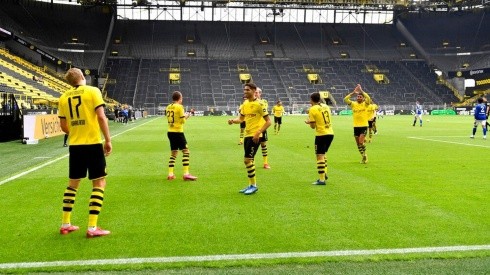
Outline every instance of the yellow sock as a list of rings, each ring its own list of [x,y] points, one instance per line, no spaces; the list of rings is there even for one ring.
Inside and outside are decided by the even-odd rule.
[[[189,174],[189,172],[190,158],[189,153],[184,153],[183,155],[182,162],[183,166],[183,170],[184,174]]]
[[[94,188],[93,188],[89,202],[89,217],[88,226],[91,227],[96,227],[97,225],[98,217],[100,213],[103,204],[104,192],[104,188],[98,187]]]
[[[317,168],[319,176],[320,181],[325,181],[325,161],[323,160],[317,160]]]
[[[174,173],[174,169],[176,157],[172,156],[171,155],[168,163],[168,173],[169,175],[173,175]]]
[[[78,190],[70,187],[67,187],[64,193],[63,200],[63,208],[62,223],[65,224],[70,224],[71,222],[71,215],[72,211],[75,201],[77,191]]]
[[[255,185],[256,183],[255,169],[255,165],[253,161],[248,165],[246,166],[247,170],[247,172],[250,186],[251,185]]]

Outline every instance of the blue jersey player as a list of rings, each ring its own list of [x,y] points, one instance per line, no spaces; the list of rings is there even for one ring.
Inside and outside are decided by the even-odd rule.
[[[418,118],[420,122],[420,127],[422,127],[423,119],[422,121],[423,108],[419,101],[416,101],[415,112],[413,126],[415,126]]]
[[[478,125],[481,124],[483,131],[483,139],[486,139],[487,125],[486,126],[487,112],[487,108],[483,98],[479,97],[481,98],[478,98],[478,103],[475,107],[474,112],[474,124],[472,134],[469,138],[474,138]]]

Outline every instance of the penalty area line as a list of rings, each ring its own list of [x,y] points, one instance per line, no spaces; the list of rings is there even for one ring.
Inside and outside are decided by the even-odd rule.
[[[456,142],[450,141],[446,141],[434,139],[417,137],[407,137],[410,139],[422,140],[429,141],[444,143],[454,144],[461,145],[476,147],[490,148],[490,146],[486,145],[472,144],[468,143]]]
[[[41,267],[60,267],[79,266],[112,265],[140,264],[149,263],[168,263],[191,262],[203,262],[216,261],[239,260],[274,259],[297,258],[329,257],[350,256],[370,256],[379,255],[402,254],[425,253],[452,252],[479,251],[483,251],[490,250],[490,245],[474,245],[470,246],[455,246],[433,247],[406,248],[392,249],[356,250],[321,251],[311,252],[297,252],[275,253],[249,254],[216,255],[200,256],[161,257],[149,258],[137,258],[115,259],[84,260],[72,261],[31,262],[8,263],[0,264],[0,269],[38,268]]]

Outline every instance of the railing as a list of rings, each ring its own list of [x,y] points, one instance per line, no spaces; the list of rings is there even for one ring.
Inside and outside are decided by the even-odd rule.
[[[230,104],[226,106],[211,106],[207,105],[197,106],[192,106],[195,111],[205,112],[213,110],[216,113],[221,113],[223,111],[234,113],[238,110],[238,105],[234,106]],[[414,105],[379,105],[379,111],[384,111],[385,113],[396,112],[402,112],[400,111],[409,112],[416,109]],[[294,104],[291,106],[284,106],[286,113],[291,114],[301,114],[310,108],[311,104]],[[162,115],[165,108],[168,104],[163,104],[162,106],[156,107],[152,106],[152,104],[146,104],[140,107],[136,106],[136,108],[141,109],[147,111],[148,115]],[[454,107],[448,105],[443,104],[443,105],[423,105],[424,110],[439,110],[454,109]],[[330,106],[332,112],[337,113],[337,114],[344,110],[351,110],[347,105],[340,105],[338,106]],[[186,105],[184,107],[186,111],[190,111],[191,107]],[[269,106],[271,108],[273,107]]]
[[[443,79],[440,81],[454,93],[454,94],[461,102],[464,101],[464,97],[459,93],[458,89],[457,89],[449,82],[445,79]]]

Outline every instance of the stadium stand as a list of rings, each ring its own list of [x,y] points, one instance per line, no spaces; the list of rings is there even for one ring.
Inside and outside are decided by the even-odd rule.
[[[415,20],[412,18],[401,18],[400,21],[412,35],[416,37],[418,42],[428,54],[428,63],[436,66],[444,71],[453,71],[462,69],[462,64],[469,64],[465,69],[489,68],[490,64],[489,60],[490,43],[489,39],[490,31],[490,20],[485,20],[485,15],[482,11],[478,12],[466,11],[456,11],[443,14],[421,13]],[[455,55],[462,52],[483,52],[482,54],[462,55]]]
[[[108,33],[109,25],[111,18],[111,14],[107,7],[94,7],[89,9],[79,6],[55,5],[51,6],[47,3],[32,1],[26,2],[21,5],[15,1],[4,1],[1,6],[2,18],[2,23],[6,22],[5,28],[14,30],[26,40],[40,48],[46,52],[58,57],[68,62],[84,68],[97,68],[98,64],[101,60],[104,52],[104,47]],[[75,50],[84,52],[68,52]]]
[[[77,6],[60,8],[56,4],[52,12],[40,3],[22,9],[13,4],[1,6],[2,24],[25,34],[26,38],[47,50],[55,49],[75,36],[73,29],[68,27],[59,33],[49,31],[62,21],[67,27],[84,16],[83,25],[77,25],[77,39],[88,48],[84,53],[54,52],[57,57],[72,61],[72,65],[85,68],[103,60],[104,41],[111,36],[108,50],[110,54],[100,75],[109,80],[107,84],[107,95],[122,103],[130,104],[137,108],[156,108],[169,103],[172,90],[181,90],[185,95],[187,106],[202,110],[217,109],[235,110],[241,102],[243,81],[240,77],[240,72],[246,72],[249,78],[263,88],[265,98],[270,101],[281,99],[287,109],[295,105],[307,104],[309,94],[314,91],[329,91],[338,103],[358,83],[362,83],[379,105],[412,105],[416,99],[427,105],[444,105],[461,100],[433,73],[434,66],[446,71],[460,69],[462,60],[472,66],[487,66],[489,62],[488,56],[473,58],[446,56],[456,51],[456,46],[473,51],[486,51],[490,46],[490,26],[488,20],[478,21],[483,15],[470,13],[426,15],[405,13],[399,15],[392,24],[303,24],[281,23],[207,22],[135,21],[117,18],[112,33],[107,34],[111,14],[101,8],[88,9]],[[439,27],[442,23],[451,33],[442,31]],[[449,42],[450,47],[441,46],[443,42]],[[56,12],[58,18],[50,20]],[[27,12],[31,19],[25,19]]]

